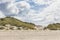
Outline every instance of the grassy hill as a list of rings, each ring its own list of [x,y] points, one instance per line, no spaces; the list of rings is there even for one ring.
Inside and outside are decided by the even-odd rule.
[[[0,26],[5,26],[6,24],[10,24],[12,26],[16,26],[17,28],[22,27],[24,29],[36,29],[34,27],[36,26],[32,23],[30,23],[24,22],[12,17],[6,17],[4,18],[0,18]]]
[[[60,30],[60,23],[52,23],[54,24],[50,24],[44,29],[55,30]]]

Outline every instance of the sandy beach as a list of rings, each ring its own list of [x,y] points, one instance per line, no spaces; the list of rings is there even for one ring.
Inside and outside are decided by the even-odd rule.
[[[17,30],[13,31],[9,30],[11,31],[0,31],[0,40],[60,40],[60,31],[35,31],[37,30],[33,31],[32,30],[30,31],[31,30],[27,31],[28,30],[22,31],[15,31]]]

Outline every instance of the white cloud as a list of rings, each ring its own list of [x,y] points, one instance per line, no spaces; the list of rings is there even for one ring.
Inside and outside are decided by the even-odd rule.
[[[13,2],[8,4],[8,8],[13,7],[11,6],[16,6],[20,7],[27,8],[29,9],[30,7],[29,3],[28,3],[25,1],[19,1],[21,2],[17,2],[13,3]],[[10,4],[10,5],[9,6],[9,4]]]
[[[46,17],[50,17],[48,18],[52,17],[50,18],[57,16],[55,15],[59,15],[60,13],[60,7],[59,6],[60,2],[59,4],[60,1],[58,0],[57,1],[53,3],[53,4],[46,8],[45,8],[43,12],[41,12],[41,14],[45,14]],[[41,16],[44,17],[44,15]],[[47,16],[47,15],[48,15],[49,16]]]
[[[18,6],[25,8],[30,9],[30,7],[29,3],[28,3],[25,1],[19,1],[21,2],[17,2],[16,5],[20,5]]]
[[[21,17],[17,15],[18,16],[14,16],[15,18],[20,19],[24,21],[35,23],[36,24],[40,24],[38,25],[42,24],[40,25],[46,25],[50,23],[59,22],[60,22],[60,0],[31,0],[33,1],[39,5],[48,4],[49,6],[43,9],[45,10],[41,11],[40,10],[38,11],[31,9],[30,10],[31,6],[27,1],[29,0],[19,1],[21,2],[16,2],[13,0],[14,1],[10,0],[4,0],[6,1],[2,0],[1,2],[0,0],[0,4],[2,2],[9,2],[9,4],[7,6],[7,10],[9,10],[9,12],[13,14],[18,14],[21,10],[24,14],[25,15],[27,15],[22,17]],[[29,12],[24,13],[25,11],[22,10],[27,10]],[[0,15],[3,15],[4,16],[5,15],[1,12],[0,11],[1,14]],[[22,15],[22,14],[21,13],[21,15]],[[1,16],[1,17],[2,17],[2,16]]]
[[[35,3],[40,4],[50,4],[54,1],[56,0],[33,0]]]
[[[60,5],[60,0],[56,0],[58,1],[53,2],[53,4],[52,4],[46,8],[41,12],[40,13],[38,16],[39,17],[41,17],[36,20],[37,21],[39,22],[35,22],[35,23],[40,24],[44,25],[43,24],[55,23],[56,21],[56,23],[59,22],[60,23],[59,19],[60,21],[60,7],[59,3]],[[43,18],[43,21],[40,22],[38,20],[40,19]],[[45,20],[44,21],[44,19],[45,19]]]
[[[34,10],[30,9],[29,9],[30,11],[25,15],[27,16],[22,18],[22,20],[26,21],[27,20],[30,22],[37,24],[41,25],[39,24],[44,25],[46,24],[46,25],[50,23],[53,23],[55,18],[54,16],[55,14],[53,13],[57,13],[53,10],[56,10],[55,6],[56,8],[56,3],[59,3],[55,1],[50,5],[48,6],[50,7],[45,8],[42,12],[38,12]],[[27,3],[23,4],[25,2],[24,1],[17,3],[17,4],[21,5],[19,6],[25,8],[23,7],[28,6],[25,4]],[[26,8],[30,8],[30,6],[29,6]],[[44,2],[43,0],[42,2]],[[48,4],[48,3],[47,2],[47,4]],[[53,9],[52,10],[52,8],[53,8]],[[19,18],[19,17],[18,16],[18,18]],[[25,18],[25,19],[24,20],[24,18]]]
[[[13,16],[13,17],[22,21],[24,21],[24,18],[22,17],[17,16]]]
[[[21,11],[25,10],[26,9],[30,9],[30,7],[29,3],[28,3],[25,1],[19,1],[21,2],[17,2],[13,3],[13,2],[8,4],[7,9],[10,10],[11,13],[16,14],[17,14]]]
[[[7,9],[13,14],[18,14],[20,12],[18,8],[15,6],[13,6]]]
[[[1,10],[0,13],[0,18],[4,18],[5,16]]]
[[[33,23],[38,24],[36,25],[40,24],[38,25],[45,25],[43,26],[50,24],[51,23],[55,23],[60,22],[59,19],[60,21],[60,7],[59,3],[60,5],[60,0],[56,0],[52,1],[53,3],[46,8],[41,12],[41,11],[37,13],[36,11],[29,9],[31,10],[27,13],[29,14],[25,14],[29,16],[27,16],[28,18],[24,20],[28,20],[28,19]]]
[[[0,0],[0,3],[10,2],[14,2],[16,0]]]

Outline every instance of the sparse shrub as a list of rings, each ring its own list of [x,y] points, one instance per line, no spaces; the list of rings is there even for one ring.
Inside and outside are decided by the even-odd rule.
[[[8,29],[13,30],[14,30],[14,27],[11,27]]]
[[[0,27],[0,30],[6,29],[4,27]]]
[[[16,26],[19,30],[19,27],[25,27],[22,29],[26,28],[24,29],[33,29],[31,30],[35,29],[35,24],[26,22],[21,21],[16,19],[17,18],[10,17],[6,17],[1,19],[0,20],[0,25],[5,26],[6,24],[10,24],[12,26]],[[14,28],[9,28],[12,29]]]
[[[60,30],[60,23],[55,23],[53,24],[49,24],[47,27],[48,29],[53,30]]]
[[[17,27],[17,30],[21,30],[20,27]]]

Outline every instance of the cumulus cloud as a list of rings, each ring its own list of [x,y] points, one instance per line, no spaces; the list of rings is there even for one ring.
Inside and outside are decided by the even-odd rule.
[[[5,16],[1,10],[0,13],[0,18],[4,18]]]
[[[16,0],[0,0],[0,4],[2,4],[0,7],[0,9],[2,12],[0,12],[1,13],[0,15],[3,15],[4,16],[5,14],[14,15],[13,17],[15,17],[15,18],[22,20],[22,21],[31,22],[37,24],[37,25],[46,25],[50,23],[57,23],[57,22],[60,22],[60,6],[59,5],[60,5],[60,0],[22,0],[22,1],[18,1],[17,3]],[[5,7],[4,6],[2,7],[3,4],[2,3],[8,2],[7,5],[4,4],[5,5]],[[49,5],[46,7],[45,6],[42,6],[42,5]],[[33,4],[29,4],[32,3],[32,1],[33,1]],[[30,3],[29,2],[30,1]],[[37,8],[39,8],[37,9]],[[43,10],[41,11],[41,10]],[[33,6],[32,6],[33,5]],[[41,5],[41,6],[40,5]],[[1,9],[2,8],[2,9]],[[3,10],[4,9],[4,10]],[[39,10],[38,10],[39,9]],[[14,14],[15,14],[15,15]]]
[[[52,4],[46,8],[41,12],[38,12],[41,14],[37,15],[40,17],[36,20],[38,24],[43,24],[46,25],[44,24],[54,23],[58,23],[59,22],[60,23],[59,19],[60,21],[59,15],[60,17],[60,8],[59,3],[60,5],[59,1],[60,2],[59,0],[56,1],[52,3],[54,4]],[[37,20],[40,19],[41,19],[42,17],[43,21]],[[39,21],[40,21],[40,22],[39,23]]]
[[[19,6],[25,8],[29,9],[30,7],[29,3],[28,3],[25,1],[21,1],[16,3],[17,5],[21,5]]]
[[[60,8],[59,3],[60,5],[59,1],[60,2],[59,0],[51,0],[52,4],[47,3],[45,4],[48,4],[49,4],[49,6],[43,9],[45,10],[36,12],[35,10],[31,10],[31,8],[29,12],[27,12],[29,13],[25,15],[29,15],[25,18],[24,16],[25,20],[24,18],[25,22],[27,19],[28,21],[34,23],[38,25],[47,25],[51,23],[55,23],[60,22],[59,20],[60,20],[59,16],[60,18]],[[39,0],[36,1],[37,2],[38,1],[40,4]],[[45,1],[41,1],[43,2]],[[45,3],[43,3],[44,5]],[[28,20],[28,19],[29,19],[30,20]]]
[[[33,0],[35,3],[40,4],[50,4],[55,0]]]
[[[41,10],[37,11],[32,9],[29,9],[28,14],[27,12],[26,16],[23,16],[23,20],[22,17],[20,18],[24,21],[31,22],[36,24],[39,25],[47,25],[51,23],[55,23],[59,22],[60,18],[59,19],[60,13],[59,15],[60,11],[60,8],[59,3],[60,5],[59,1],[60,2],[59,0],[44,0],[46,1],[42,0],[34,0],[35,4],[36,2],[40,5],[41,3],[41,5],[45,4],[49,4],[49,6],[45,8],[43,9],[45,10],[39,11]],[[19,17],[18,16],[18,18],[19,18]]]
[[[30,5],[25,1],[19,1],[21,2],[17,2],[8,4],[7,9],[11,10],[9,11],[16,14],[17,14],[21,11],[22,11],[26,9],[30,9]]]
[[[14,2],[16,0],[0,0],[0,3],[10,2]]]
[[[13,9],[11,6],[11,9],[6,8],[9,7],[7,6],[12,4],[16,1],[14,0],[0,0],[0,10],[7,16],[17,15],[15,14],[18,13],[18,12],[17,8],[13,6]]]
[[[11,6],[11,7],[7,9],[13,14],[18,14],[19,13],[19,9],[15,6]]]

